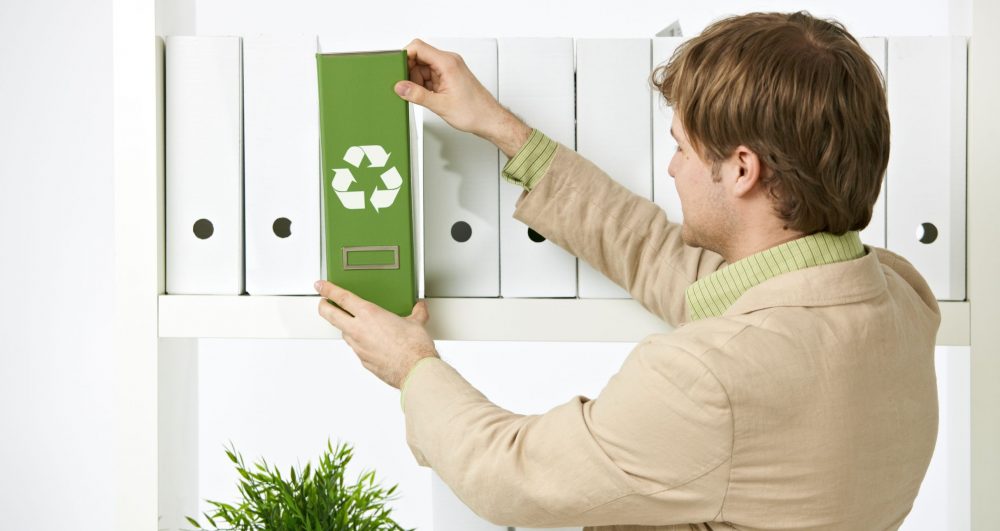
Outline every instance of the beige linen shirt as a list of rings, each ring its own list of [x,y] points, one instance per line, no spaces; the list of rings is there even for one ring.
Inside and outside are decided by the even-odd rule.
[[[604,273],[649,310],[678,329],[642,339],[596,399],[579,396],[541,415],[517,415],[492,404],[442,359],[423,359],[407,378],[403,400],[408,444],[420,465],[430,466],[473,511],[496,524],[523,527],[585,526],[604,530],[896,530],[910,510],[933,451],[938,424],[933,350],[940,317],[936,300],[922,277],[901,256],[871,247],[863,257],[781,273],[746,290],[722,314],[687,322],[685,288],[726,265],[718,254],[683,245],[679,229],[656,204],[630,192],[576,152],[559,144],[543,177],[519,199],[514,217]]]

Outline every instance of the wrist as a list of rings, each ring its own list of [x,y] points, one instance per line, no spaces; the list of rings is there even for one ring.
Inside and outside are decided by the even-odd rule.
[[[495,145],[509,158],[513,157],[527,141],[531,134],[532,128],[530,127],[512,113],[506,109],[501,109],[500,115],[496,122],[496,127],[494,131],[483,137]]]
[[[405,371],[396,386],[401,392],[405,389],[406,384],[410,377],[421,363],[429,359],[440,359],[436,351],[432,353],[433,354],[421,356],[415,359]]]

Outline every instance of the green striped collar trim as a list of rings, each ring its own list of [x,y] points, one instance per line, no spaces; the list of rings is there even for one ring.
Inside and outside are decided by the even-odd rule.
[[[765,250],[728,265],[690,285],[685,292],[690,321],[723,315],[728,308],[749,289],[780,274],[811,267],[856,259],[864,256],[865,251],[858,232],[851,231],[839,236],[824,232],[809,235]]]

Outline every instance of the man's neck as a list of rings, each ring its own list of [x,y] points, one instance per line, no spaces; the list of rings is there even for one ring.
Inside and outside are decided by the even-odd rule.
[[[746,231],[729,240],[727,247],[721,254],[727,263],[733,263],[754,254],[805,236],[802,232],[780,227],[775,227],[767,230]]]

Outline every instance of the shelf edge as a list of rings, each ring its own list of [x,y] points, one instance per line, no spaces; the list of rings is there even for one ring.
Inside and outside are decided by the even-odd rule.
[[[672,328],[633,300],[601,299],[489,299],[431,298],[426,300],[431,317],[428,328],[435,340],[488,341],[633,342],[638,342],[648,335],[669,332]],[[340,332],[318,315],[319,296],[226,296],[204,295],[160,295],[159,300],[159,336],[165,338],[340,339]],[[942,322],[937,338],[938,346],[969,346],[969,302],[941,301]]]

